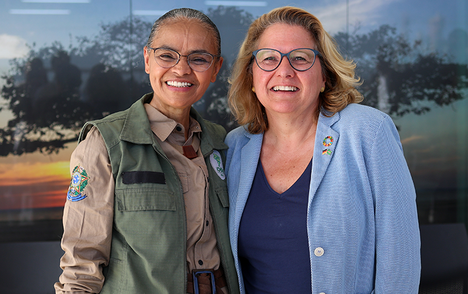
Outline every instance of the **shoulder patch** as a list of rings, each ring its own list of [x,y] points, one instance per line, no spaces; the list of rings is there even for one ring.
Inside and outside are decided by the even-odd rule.
[[[72,176],[71,182],[67,193],[67,199],[73,202],[79,201],[84,199],[87,197],[83,192],[88,183],[89,178],[85,170],[85,169],[80,166],[76,166],[73,171]]]

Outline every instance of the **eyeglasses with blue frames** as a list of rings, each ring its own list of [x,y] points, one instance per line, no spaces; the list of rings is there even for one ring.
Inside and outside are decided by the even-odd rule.
[[[311,68],[314,64],[317,56],[321,56],[320,52],[313,49],[307,48],[301,48],[295,49],[287,53],[283,53],[275,49],[265,48],[255,50],[252,55],[260,69],[269,72],[274,70],[278,68],[282,61],[284,56],[286,56],[290,64],[295,70],[300,71],[306,71]]]
[[[203,72],[209,69],[212,64],[215,57],[219,57],[219,55],[215,55],[205,52],[197,52],[191,53],[187,55],[183,55],[176,51],[168,48],[155,48],[147,47],[148,49],[153,50],[156,63],[160,66],[164,68],[169,68],[173,67],[179,63],[181,57],[186,57],[188,64],[192,70],[199,72]]]

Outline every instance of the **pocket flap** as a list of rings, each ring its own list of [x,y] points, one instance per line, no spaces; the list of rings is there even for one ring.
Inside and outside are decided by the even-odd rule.
[[[219,187],[215,189],[217,195],[223,207],[227,208],[228,206],[229,208],[229,202],[227,188],[221,187]]]
[[[162,210],[175,211],[176,209],[175,198],[172,192],[165,188],[139,188],[137,189],[128,189],[116,190],[116,200],[118,203],[118,209],[121,211],[134,211],[157,210]]]

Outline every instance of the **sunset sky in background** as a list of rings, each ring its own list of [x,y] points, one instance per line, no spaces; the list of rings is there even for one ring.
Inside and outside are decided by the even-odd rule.
[[[69,158],[73,149],[76,144],[70,144],[73,145],[56,155],[46,155],[37,153],[20,156],[9,156],[5,158],[1,158],[0,165],[0,210],[37,208],[56,207],[60,207],[64,205],[66,198],[66,194],[70,181]]]

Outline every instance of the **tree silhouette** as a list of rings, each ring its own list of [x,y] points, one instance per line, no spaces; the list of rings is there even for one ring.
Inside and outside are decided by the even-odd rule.
[[[144,69],[143,48],[146,44],[150,32],[153,24],[136,17],[130,18],[128,17],[122,21],[106,24],[101,24],[100,30],[98,34],[92,38],[86,37],[78,37],[79,42],[77,54],[87,58],[94,55],[96,60],[110,67],[117,68],[122,72],[130,72],[134,69]]]
[[[151,91],[144,69],[142,49],[146,42],[152,23],[136,18],[128,18],[119,22],[101,25],[98,34],[93,37],[79,37],[77,46],[66,49],[57,42],[39,49],[31,48],[27,57],[11,60],[11,72],[1,77],[6,81],[0,93],[5,103],[2,110],[8,110],[12,115],[6,126],[0,129],[0,156],[17,155],[38,151],[46,153],[57,152],[64,148],[66,143],[76,140],[80,128],[87,121],[100,118],[108,114],[125,108],[145,93]],[[462,98],[468,82],[466,64],[450,61],[449,57],[433,52],[425,52],[421,41],[410,42],[404,35],[398,35],[395,28],[385,25],[366,34],[355,34],[337,33],[335,38],[342,48],[346,48],[345,54],[357,62],[357,74],[363,78],[364,82],[360,89],[365,97],[364,103],[381,109],[394,116],[402,116],[408,113],[421,114],[428,111],[435,105],[448,105]],[[229,130],[235,126],[227,106],[228,77],[239,47],[253,18],[250,14],[236,7],[221,7],[209,9],[207,14],[217,24],[222,36],[222,52],[225,61],[215,84],[211,86],[200,102],[200,110],[206,118],[219,123]],[[464,32],[457,32],[457,36]]]
[[[207,119],[222,125],[228,131],[234,128],[236,124],[232,119],[231,113],[228,107],[227,99],[228,85],[228,80],[231,68],[237,56],[238,51],[250,25],[254,19],[250,13],[235,7],[226,7],[220,6],[215,9],[209,9],[207,14],[217,25],[221,35],[222,41],[222,54],[224,61],[222,68],[219,73],[215,84],[210,87],[203,97],[201,103],[205,106],[201,111],[203,116]]]
[[[342,48],[347,48],[346,54],[357,62],[357,74],[362,78],[364,82],[360,89],[365,98],[363,103],[380,109],[394,116],[402,116],[408,113],[422,114],[430,110],[434,103],[439,106],[447,105],[464,98],[463,91],[468,86],[467,79],[467,65],[450,62],[448,56],[441,55],[436,52],[424,52],[423,43],[419,40],[412,42],[402,35],[398,35],[396,29],[384,24],[378,29],[366,34],[347,35],[346,33],[338,33],[335,38]]]
[[[92,104],[93,108],[93,117],[101,117],[127,107],[127,106],[132,103],[127,93],[127,88],[123,78],[119,71],[102,63],[99,63],[92,67],[84,91],[85,100]]]
[[[31,48],[27,57],[14,59],[9,63],[13,66],[10,74],[2,76],[6,83],[1,90],[1,97],[7,102],[3,108],[9,110],[13,116],[4,127],[0,129],[0,156],[17,155],[38,151],[48,154],[65,149],[65,144],[76,140],[81,127],[86,121],[101,118],[105,115],[125,108],[151,89],[145,80],[136,80],[132,70],[141,71],[140,77],[144,77],[142,49],[152,24],[134,17],[131,28],[129,19],[113,24],[103,24],[99,33],[94,39],[79,37],[78,47],[71,47],[66,51],[59,42],[39,49]],[[82,88],[82,70],[90,77]],[[115,64],[126,73],[126,81],[121,75]],[[133,39],[140,39],[139,43],[129,42]],[[53,75],[52,80],[48,81],[48,74]],[[131,31],[137,32],[130,37]],[[128,95],[132,93],[139,96]],[[74,64],[80,64],[80,68]],[[72,58],[76,63],[71,62]]]
[[[144,94],[151,91],[144,69],[143,47],[145,46],[153,24],[152,22],[145,21],[137,17],[128,17],[122,21],[106,24],[101,24],[100,30],[98,34],[92,38],[86,37],[78,37],[79,42],[77,52],[81,59],[85,64],[91,62],[88,67],[91,67],[98,63],[102,63],[108,68],[118,69],[125,81],[126,93],[130,99],[127,104],[120,103],[124,108]]]
[[[55,45],[47,50],[42,50],[38,56],[31,53],[29,58],[25,60],[16,60],[17,70],[22,72],[26,77],[25,83],[15,84],[15,75],[2,77],[6,82],[1,91],[2,98],[7,101],[7,107],[14,116],[4,128],[0,129],[0,155],[5,156],[11,153],[18,155],[39,151],[49,153],[64,147],[70,138],[77,137],[69,132],[76,127],[76,122],[90,118],[88,105],[80,101],[79,90],[81,83],[81,72],[75,65],[71,64],[69,55],[59,46]],[[42,61],[45,56],[45,52],[52,53],[50,57],[51,69],[53,73],[53,79],[49,81]]]

